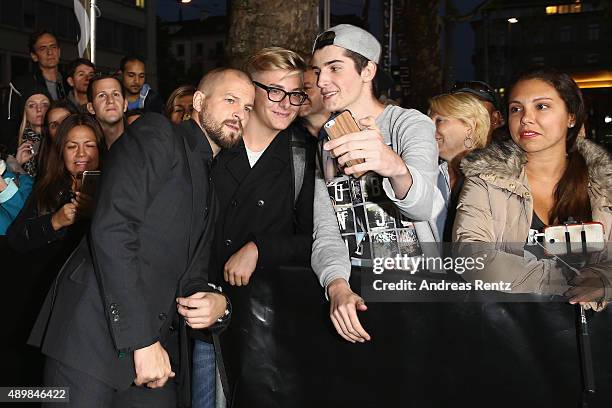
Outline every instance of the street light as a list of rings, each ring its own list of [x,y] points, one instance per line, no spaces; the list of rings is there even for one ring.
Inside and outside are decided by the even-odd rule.
[[[192,1],[193,0],[176,0],[176,1],[179,5],[179,21],[183,22],[182,7],[180,6],[187,5],[191,5]]]
[[[507,49],[507,64],[510,69],[509,71],[510,77],[514,71],[514,67],[512,44],[512,25],[518,23],[519,19],[515,17],[511,17],[507,19],[508,24],[507,27],[507,45],[506,43]],[[507,74],[507,80],[509,77]]]

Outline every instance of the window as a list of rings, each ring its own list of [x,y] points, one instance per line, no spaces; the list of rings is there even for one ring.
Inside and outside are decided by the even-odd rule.
[[[55,5],[47,2],[39,2],[38,7],[36,19],[37,19],[36,24],[39,27],[44,27],[52,31],[56,31],[56,9]]]
[[[570,12],[573,13],[580,13],[582,10],[582,5],[580,4],[574,4],[570,5]]]
[[[97,46],[103,48],[113,48],[115,44],[113,34],[113,22],[105,18],[98,18],[96,26],[97,34],[96,36]]]
[[[144,8],[145,6],[145,0],[135,0],[135,4],[137,7]]]
[[[66,38],[73,39],[77,37],[77,32],[78,22],[76,19],[73,9],[66,7],[57,6],[57,21],[55,33],[59,36]]]
[[[176,50],[177,54],[177,56],[182,57],[183,57],[185,53],[185,49],[184,44],[177,44]]]
[[[99,18],[97,24],[98,33],[97,37],[98,46],[104,48],[118,50],[126,54],[131,54],[135,53],[146,59],[146,46],[144,38],[144,30],[134,26],[114,22],[104,18]]]
[[[23,6],[23,21],[26,28],[34,30],[36,26],[36,8],[33,0],[27,0],[22,2]]]
[[[568,26],[564,26],[560,28],[559,36],[560,42],[569,42],[571,37],[571,28]]]
[[[19,28],[21,28],[21,16],[24,14],[23,5],[21,2],[8,1],[0,1],[0,23],[8,25]]]
[[[138,29],[135,27],[126,25],[122,27],[122,42],[123,50],[128,54],[139,54],[138,33]]]
[[[588,26],[588,40],[591,41],[595,41],[599,40],[600,29],[599,24],[592,24]]]
[[[544,44],[544,34],[542,31],[538,31],[533,34],[532,41],[534,45],[540,45]]]
[[[547,6],[545,9],[547,15],[556,14],[578,13],[582,13],[582,4],[578,3],[571,4],[551,6]]]

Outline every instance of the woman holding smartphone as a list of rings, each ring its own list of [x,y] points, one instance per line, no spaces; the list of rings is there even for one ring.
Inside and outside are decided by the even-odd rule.
[[[84,114],[76,114],[67,117],[58,129],[56,137],[50,146],[47,158],[47,169],[36,183],[33,190],[16,219],[7,230],[8,243],[12,250],[7,256],[19,267],[19,274],[10,274],[8,287],[19,288],[19,296],[15,296],[10,305],[19,311],[18,321],[8,320],[5,337],[14,342],[12,347],[17,359],[28,367],[28,382],[38,384],[42,383],[43,361],[40,353],[25,345],[25,341],[45,298],[58,272],[88,230],[90,222],[86,216],[91,210],[90,200],[79,193],[80,183],[79,174],[86,170],[99,170],[105,146],[102,130],[94,118]]]
[[[94,118],[85,114],[76,114],[66,118],[59,128],[48,158],[47,171],[36,184],[32,193],[21,212],[7,232],[10,246],[20,252],[27,252],[44,247],[55,248],[54,253],[66,246],[71,251],[86,231],[88,220],[83,218],[90,212],[91,198],[80,194],[80,174],[87,170],[97,170],[100,166],[100,158],[105,149],[102,130]]]
[[[42,91],[34,89],[26,99],[22,120],[19,131],[18,140],[19,151],[25,147],[30,153],[26,160],[22,163],[20,163],[28,175],[35,178],[38,170],[37,163],[37,158],[42,135],[43,122],[50,103],[49,99]]]
[[[510,282],[512,292],[525,292],[543,294],[565,294],[571,302],[601,310],[606,301],[610,299],[610,280],[606,273],[606,262],[586,267],[568,281],[560,259],[538,259],[534,256],[524,256],[523,244],[513,246],[512,243],[526,243],[530,234],[541,232],[545,226],[561,225],[570,220],[581,222],[597,221],[603,224],[607,242],[612,236],[612,160],[606,150],[578,135],[587,115],[580,90],[570,76],[545,67],[538,67],[521,74],[510,89],[508,125],[512,140],[493,144],[487,148],[467,156],[462,162],[461,167],[466,179],[457,209],[453,238],[465,249],[472,242],[488,243],[490,250],[481,249],[487,253],[487,270],[471,277]]]

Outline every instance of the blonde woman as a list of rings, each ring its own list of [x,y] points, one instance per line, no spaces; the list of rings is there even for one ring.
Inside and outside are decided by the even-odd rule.
[[[29,176],[36,177],[38,169],[37,166],[37,157],[41,140],[43,124],[45,116],[50,104],[49,98],[41,92],[33,91],[30,95],[26,96],[26,100],[22,119],[18,135],[18,153],[25,150],[29,151],[27,158],[22,154],[18,154],[17,158],[20,163]],[[23,163],[19,160],[23,156]]]
[[[436,125],[436,131],[435,136],[439,151],[439,166],[438,187],[444,198],[446,206],[439,214],[436,219],[437,228],[446,243],[452,240],[452,228],[457,200],[462,187],[464,178],[459,166],[462,159],[473,150],[484,147],[487,143],[487,136],[489,132],[490,124],[489,114],[480,101],[475,96],[460,92],[452,94],[444,94],[433,97],[430,101],[429,115]]]

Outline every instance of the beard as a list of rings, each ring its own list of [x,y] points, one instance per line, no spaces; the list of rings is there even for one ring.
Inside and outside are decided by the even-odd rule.
[[[243,132],[242,123],[238,120],[231,120],[229,119],[219,123],[212,119],[207,112],[207,106],[205,105],[200,113],[198,113],[201,125],[203,130],[214,143],[221,148],[227,149],[233,147],[241,140]],[[229,130],[225,125],[231,125],[239,128],[238,131]]]

